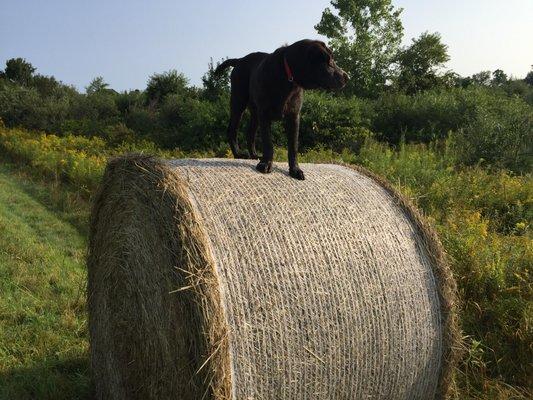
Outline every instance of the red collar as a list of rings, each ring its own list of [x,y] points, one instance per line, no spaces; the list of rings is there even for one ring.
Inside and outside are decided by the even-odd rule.
[[[285,57],[284,58],[284,66],[288,81],[292,83],[294,81],[294,77],[290,67]]]

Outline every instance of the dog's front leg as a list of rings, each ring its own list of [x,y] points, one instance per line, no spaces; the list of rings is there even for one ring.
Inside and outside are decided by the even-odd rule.
[[[297,159],[298,145],[299,129],[300,117],[299,113],[294,113],[286,116],[284,120],[285,124],[285,129],[288,139],[288,150],[289,172],[290,176],[300,180],[304,180],[305,178],[303,171],[299,167]]]
[[[262,142],[263,153],[259,163],[257,164],[256,169],[263,173],[270,173],[272,169],[273,153],[273,145],[271,131],[271,119],[264,117],[260,117],[259,122],[259,129],[261,134]]]

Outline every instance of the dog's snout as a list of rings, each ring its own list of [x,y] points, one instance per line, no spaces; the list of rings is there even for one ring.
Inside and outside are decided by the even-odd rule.
[[[343,70],[339,68],[338,68],[335,75],[335,79],[336,83],[335,85],[337,89],[344,88],[349,80],[349,75]]]

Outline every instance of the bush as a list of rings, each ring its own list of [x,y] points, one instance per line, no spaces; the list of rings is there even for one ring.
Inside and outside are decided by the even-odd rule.
[[[125,126],[122,122],[117,124],[106,126],[103,132],[102,136],[105,140],[110,146],[114,146],[119,145],[123,143],[130,143],[136,140],[134,131]]]
[[[428,143],[435,140],[443,140],[452,132],[458,162],[468,165],[472,165],[480,162],[494,167],[511,169],[518,172],[529,171],[531,167],[533,109],[522,99],[506,95],[504,90],[476,87],[465,89],[455,89],[447,91],[430,91],[411,96],[400,94],[390,94],[376,100],[372,127],[379,139],[396,145],[403,141]]]
[[[127,113],[128,114],[124,117],[126,126],[134,131],[140,138],[147,137],[155,137],[156,133],[159,129],[159,122],[158,117],[156,112],[141,107],[135,106]]]
[[[187,150],[201,150],[216,149],[222,146],[226,146],[225,141],[225,128],[228,118],[228,106],[224,106],[222,101],[212,102],[195,98],[187,97],[180,95],[168,95],[167,99],[163,103],[159,111],[159,119],[164,129],[155,137],[157,143],[166,148],[171,148],[178,147]]]
[[[106,92],[97,92],[89,95],[80,95],[75,98],[70,109],[70,116],[75,119],[79,119],[108,120],[112,118],[116,118],[120,115],[114,99],[114,94]]]
[[[376,101],[375,106],[372,127],[380,139],[396,145],[403,139],[408,142],[423,142],[427,143],[433,140],[445,138],[449,132],[457,130],[467,122],[477,103],[477,98],[471,89],[454,89],[447,91],[427,91],[411,96],[399,93],[387,94]]]
[[[354,97],[348,98],[338,97],[328,94],[314,91],[305,95],[301,116],[300,129],[300,148],[305,149],[313,148],[319,145],[324,145],[338,151],[346,148],[358,151],[365,139],[373,135],[369,130],[371,115],[371,106],[366,102]]]
[[[533,109],[521,100],[517,98],[506,98],[502,97],[478,109],[475,115],[461,128],[452,136],[455,143],[455,149],[459,161],[465,164],[470,165],[479,163],[501,168],[506,168],[520,172],[531,172],[531,162],[533,154]]]
[[[187,92],[187,86],[188,80],[183,74],[179,73],[175,70],[171,70],[160,74],[153,74],[149,79],[145,93],[146,93],[146,99],[149,105],[155,106],[164,101],[167,96],[174,94],[183,94]]]
[[[138,90],[131,90],[133,91],[125,92],[121,93],[114,96],[116,107],[120,114],[124,117],[128,115],[133,109],[141,107],[144,102],[144,96],[142,92]]]
[[[44,130],[51,131],[58,128],[63,120],[67,117],[69,110],[69,100],[66,98],[42,98],[36,89],[8,84],[4,84],[0,89],[0,117],[8,127],[21,126],[31,129]]]

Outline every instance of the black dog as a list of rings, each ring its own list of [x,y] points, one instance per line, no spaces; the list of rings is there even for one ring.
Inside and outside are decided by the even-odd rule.
[[[239,59],[227,59],[216,69],[215,73],[220,73],[230,66],[234,67],[231,76],[231,100],[230,120],[227,132],[230,147],[235,158],[258,158],[255,148],[255,139],[257,128],[259,127],[262,139],[263,153],[256,168],[263,173],[271,172],[273,156],[273,147],[271,133],[271,121],[284,118],[288,141],[288,155],[290,176],[303,181],[304,175],[297,162],[297,154],[300,113],[303,96],[303,89],[339,89],[345,86],[348,76],[343,70],[336,66],[330,49],[321,41],[301,40],[289,46],[281,47],[271,54],[256,52]],[[250,110],[251,118],[247,133],[248,154],[239,152],[237,141],[237,128],[246,107]]]

